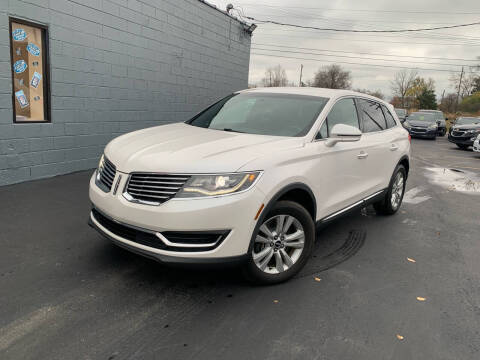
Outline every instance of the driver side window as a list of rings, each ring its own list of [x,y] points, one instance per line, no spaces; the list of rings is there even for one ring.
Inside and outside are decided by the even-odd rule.
[[[334,105],[321,127],[319,132],[316,137],[316,139],[324,139],[329,137],[332,130],[335,125],[339,124],[343,124],[353,126],[360,129],[358,117],[356,108],[353,97],[340,100]]]

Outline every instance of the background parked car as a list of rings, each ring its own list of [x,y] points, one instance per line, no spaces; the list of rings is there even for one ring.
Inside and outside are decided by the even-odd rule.
[[[408,116],[407,111],[406,109],[395,108],[394,110],[396,113],[401,123],[402,123],[406,120]]]
[[[459,117],[456,121],[454,126],[450,128],[450,131],[448,137],[449,141],[456,144],[459,148],[464,149],[468,149],[469,146],[473,146],[475,140],[480,133],[480,118],[468,117]]]
[[[447,130],[446,127],[446,121],[447,119],[442,111],[438,110],[427,110],[421,109],[423,110],[419,110],[419,112],[430,113],[434,114],[436,119],[438,128],[437,133],[440,137],[445,135]]]
[[[430,113],[426,112],[416,112],[409,115],[408,119],[402,124],[408,131],[412,137],[418,137],[435,139],[438,133],[438,127],[436,118],[435,114]]]

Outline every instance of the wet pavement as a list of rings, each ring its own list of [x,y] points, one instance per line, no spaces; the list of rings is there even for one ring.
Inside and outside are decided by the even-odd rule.
[[[190,269],[168,268],[115,247],[86,225],[89,208],[87,189],[90,171],[0,188],[1,209],[0,296],[0,359],[311,359],[476,359],[480,357],[480,194],[476,189],[480,172],[480,155],[458,149],[443,138],[436,141],[413,139],[413,157],[405,202],[394,217],[377,216],[370,207],[332,223],[320,231],[313,256],[299,275],[288,283],[266,287],[252,286],[244,282],[236,269]]]

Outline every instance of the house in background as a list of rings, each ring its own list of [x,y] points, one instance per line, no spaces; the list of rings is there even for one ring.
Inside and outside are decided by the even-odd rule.
[[[186,120],[208,104],[236,90],[247,88],[250,52],[251,30],[248,25],[202,0],[98,0],[72,1],[64,0],[29,2],[18,0],[1,2],[0,10],[0,185],[4,185],[97,167],[99,157],[108,141],[123,133],[147,127]]]

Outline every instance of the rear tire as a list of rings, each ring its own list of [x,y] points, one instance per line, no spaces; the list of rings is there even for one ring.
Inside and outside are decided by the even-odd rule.
[[[305,265],[313,248],[315,237],[315,225],[310,213],[303,207],[294,201],[278,201],[266,215],[261,217],[253,233],[248,253],[248,258],[242,269],[244,277],[251,282],[264,285],[280,283],[289,279],[299,272]]]
[[[406,170],[404,166],[400,164],[396,168],[392,176],[387,193],[383,199],[373,204],[377,214],[386,215],[391,215],[397,212],[401,205],[405,191],[406,182],[407,176]]]
[[[463,150],[467,150],[469,146],[464,144],[456,144],[459,148]]]

